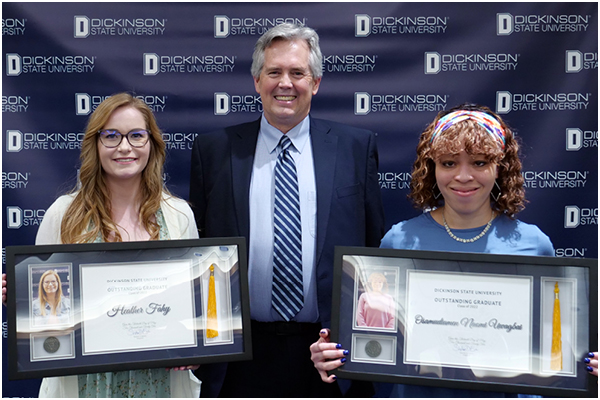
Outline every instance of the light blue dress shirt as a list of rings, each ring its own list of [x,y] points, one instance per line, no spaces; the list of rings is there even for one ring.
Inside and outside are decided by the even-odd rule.
[[[268,123],[263,114],[257,142],[249,194],[250,218],[249,257],[249,283],[251,318],[258,321],[268,322],[284,320],[271,305],[272,290],[273,252],[274,170],[279,151],[278,144],[283,133]],[[312,148],[310,140],[310,120],[308,116],[286,134],[292,143],[290,150],[296,166],[298,178],[302,231],[302,251],[304,298],[304,307],[293,320],[299,322],[317,322],[319,317],[317,303],[315,263],[316,229],[316,187]]]

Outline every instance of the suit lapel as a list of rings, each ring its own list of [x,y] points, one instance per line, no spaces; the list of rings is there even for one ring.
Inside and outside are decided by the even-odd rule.
[[[318,265],[323,248],[326,235],[333,193],[335,168],[337,155],[337,136],[330,134],[330,127],[318,120],[311,118],[311,140],[315,173],[317,196],[317,232],[316,255],[316,265]]]
[[[322,252],[325,240],[333,194],[335,169],[337,154],[337,136],[330,134],[330,127],[319,120],[311,118],[310,130],[317,194],[317,231],[316,254],[316,265],[318,265]],[[231,153],[233,191],[239,231],[242,236],[249,237],[250,225],[249,218],[249,191],[255,152],[260,124],[260,119],[232,135]]]
[[[232,135],[231,152],[231,157],[232,179],[235,207],[237,216],[238,228],[241,235],[249,238],[250,230],[249,201],[249,192],[256,146],[260,124],[260,119],[246,126],[244,130],[240,130]]]

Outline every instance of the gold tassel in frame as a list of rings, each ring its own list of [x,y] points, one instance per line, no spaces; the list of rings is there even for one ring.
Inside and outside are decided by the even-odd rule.
[[[560,310],[559,289],[558,282],[556,282],[554,288],[554,302],[552,326],[552,333],[551,356],[551,362],[550,366],[551,370],[559,371],[562,370],[562,348],[561,319]]]
[[[210,269],[210,274],[208,288],[207,315],[207,326],[206,334],[207,338],[214,338],[218,336],[217,306],[216,302],[215,281],[214,272],[215,264],[211,264]]]

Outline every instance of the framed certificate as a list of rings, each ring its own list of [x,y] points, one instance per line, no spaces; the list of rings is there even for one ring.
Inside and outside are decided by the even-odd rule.
[[[337,247],[335,256],[331,339],[350,351],[345,364],[333,373],[341,378],[454,388],[552,396],[597,397],[597,378],[588,374],[584,360],[588,353],[598,348],[598,322],[597,259],[583,259],[344,247]]]
[[[9,379],[23,379],[148,368],[169,367],[252,359],[245,238],[210,238],[210,239],[6,247],[8,306]]]

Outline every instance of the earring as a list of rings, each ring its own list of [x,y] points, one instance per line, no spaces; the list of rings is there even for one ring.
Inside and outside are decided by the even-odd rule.
[[[494,200],[495,201],[497,202],[501,195],[502,194],[501,189],[496,180],[494,183],[494,187],[490,193],[490,194]],[[494,191],[496,189],[497,189],[497,193],[495,196]]]
[[[438,200],[437,199],[441,196],[441,191],[438,189],[437,182],[433,184],[432,191],[434,195],[434,199]],[[436,191],[437,188],[437,194],[435,193]]]

